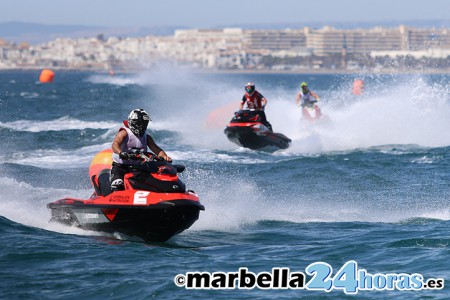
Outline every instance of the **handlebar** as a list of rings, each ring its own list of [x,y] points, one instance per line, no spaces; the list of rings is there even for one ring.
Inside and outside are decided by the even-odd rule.
[[[148,152],[144,152],[142,153],[128,153],[130,160],[133,160],[142,161],[142,163],[149,162],[154,160],[158,161],[163,160],[152,153]]]
[[[173,168],[175,174],[183,172],[185,168],[183,165],[173,165],[171,161],[167,161],[159,157],[151,152],[147,152],[140,149],[130,149],[128,152],[129,159],[132,160],[140,161],[140,164],[128,165],[127,167],[131,170],[151,172],[152,173],[158,172],[160,166],[166,164],[170,166],[168,169]]]
[[[301,107],[303,108],[307,106],[311,106],[319,101],[315,100],[308,100],[310,101],[306,101],[300,104]]]
[[[127,157],[123,159],[125,159],[137,161],[139,161],[143,163],[154,161],[160,161],[165,160],[150,152],[144,151],[141,149],[136,148],[132,148],[127,151]]]

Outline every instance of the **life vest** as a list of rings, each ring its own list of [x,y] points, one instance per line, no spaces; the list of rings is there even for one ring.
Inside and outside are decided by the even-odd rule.
[[[303,104],[306,106],[312,106],[315,101],[315,100],[312,96],[310,90],[309,90],[305,93],[304,94],[302,90],[301,92],[302,96],[301,99],[303,100]]]
[[[262,99],[264,98],[259,92],[255,91],[251,95],[246,92],[245,93],[244,98],[245,96],[245,100],[249,109],[259,109],[259,110],[263,109],[262,104]]]
[[[142,150],[147,151],[147,140],[148,136],[149,135],[145,134],[142,136],[138,137],[132,133],[132,132],[129,128],[125,127],[121,127],[118,131],[125,130],[126,130],[127,134],[127,135],[121,144],[120,143],[121,152],[125,151],[126,152],[133,148]],[[134,160],[122,160],[119,156],[119,154],[113,153],[113,161],[120,164],[136,164],[141,162]]]

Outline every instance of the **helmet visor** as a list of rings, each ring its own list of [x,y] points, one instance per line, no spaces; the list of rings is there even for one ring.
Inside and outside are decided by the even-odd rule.
[[[254,92],[255,88],[255,86],[253,85],[247,85],[245,88],[246,92],[250,93]]]
[[[145,133],[148,126],[149,121],[147,120],[140,121],[138,120],[131,120],[133,121],[129,121],[128,124],[130,129],[134,134],[138,136],[142,136]]]

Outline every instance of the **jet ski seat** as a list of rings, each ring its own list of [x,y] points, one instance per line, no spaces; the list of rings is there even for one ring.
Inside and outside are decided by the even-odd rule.
[[[98,196],[106,196],[110,194],[112,192],[110,186],[110,169],[104,169],[98,173],[98,180],[95,180],[95,176],[94,175],[91,181],[92,181],[95,191]]]

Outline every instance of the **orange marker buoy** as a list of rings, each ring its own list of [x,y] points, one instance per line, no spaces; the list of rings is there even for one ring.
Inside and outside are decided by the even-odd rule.
[[[55,75],[53,71],[48,69],[43,69],[40,75],[39,81],[42,83],[46,83],[53,82],[54,78]]]
[[[352,92],[354,95],[361,95],[364,91],[364,81],[361,79],[355,79],[353,83],[353,87]]]
[[[111,169],[112,163],[112,149],[107,149],[97,153],[92,160],[90,165],[89,168],[89,177],[91,181],[94,175],[96,176],[101,171],[105,169]]]
[[[233,116],[233,112],[237,111],[238,109],[239,104],[237,101],[235,102],[228,103],[228,104],[218,108],[211,112],[209,114],[206,121],[206,128],[211,129],[224,128],[228,122]]]

